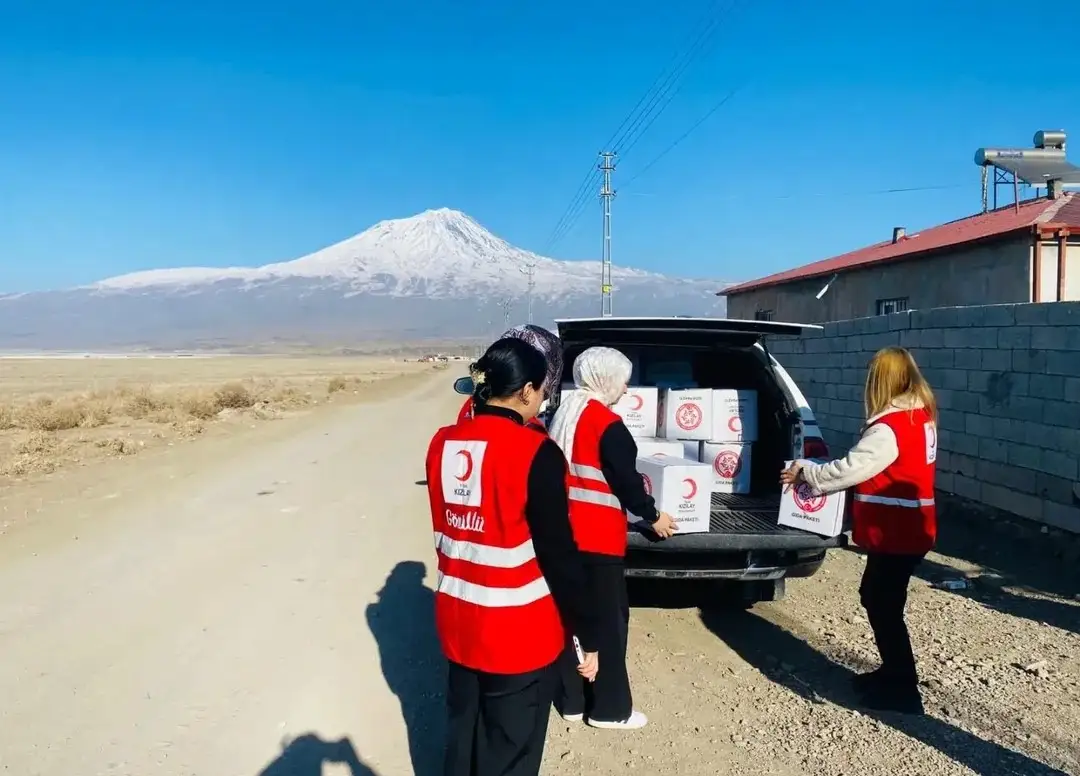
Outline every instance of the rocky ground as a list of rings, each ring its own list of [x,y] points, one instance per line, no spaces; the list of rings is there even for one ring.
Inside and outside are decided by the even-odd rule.
[[[677,597],[653,584],[636,588],[631,637],[631,669],[637,705],[651,716],[651,726],[636,734],[612,734],[553,718],[545,775],[639,772],[651,774],[806,774],[855,776],[861,774],[1027,774],[1080,773],[1080,609],[1076,569],[1043,536],[987,535],[958,523],[945,527],[942,551],[965,548],[964,552],[929,557],[911,586],[907,617],[919,658],[927,716],[918,718],[861,711],[848,682],[852,671],[875,667],[876,650],[856,592],[865,560],[855,551],[835,551],[815,578],[789,582],[787,599],[745,611],[704,604],[701,589],[684,588]],[[965,589],[947,590],[933,586],[945,580],[964,580]]]

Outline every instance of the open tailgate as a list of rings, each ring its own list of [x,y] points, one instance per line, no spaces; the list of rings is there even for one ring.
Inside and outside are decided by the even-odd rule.
[[[558,334],[565,348],[574,345],[604,344],[613,346],[637,343],[657,345],[668,344],[688,346],[714,344],[719,340],[748,347],[765,335],[796,336],[807,330],[819,330],[821,326],[788,322],[684,317],[598,317],[594,318],[566,319],[556,320]]]

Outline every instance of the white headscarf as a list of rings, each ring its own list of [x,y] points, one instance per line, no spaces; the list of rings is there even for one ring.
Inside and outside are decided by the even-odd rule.
[[[598,401],[608,407],[618,401],[629,382],[632,372],[632,363],[625,355],[616,349],[605,347],[592,347],[581,353],[573,364],[573,377],[577,390],[571,393],[563,393],[548,434],[562,449],[568,461],[571,457],[574,439],[580,418],[590,400]]]

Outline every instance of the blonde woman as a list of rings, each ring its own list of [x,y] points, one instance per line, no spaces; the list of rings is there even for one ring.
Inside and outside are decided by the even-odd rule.
[[[845,458],[822,464],[800,461],[782,473],[781,482],[787,485],[803,481],[822,494],[853,489],[853,541],[867,552],[867,561],[859,593],[879,649],[882,664],[877,670],[854,677],[867,708],[922,714],[915,660],[904,616],[909,581],[917,565],[936,542],[937,527],[934,492],[937,445],[937,406],[932,392],[908,350],[894,346],[879,351],[870,362],[865,388],[865,410],[868,417],[861,437]]]

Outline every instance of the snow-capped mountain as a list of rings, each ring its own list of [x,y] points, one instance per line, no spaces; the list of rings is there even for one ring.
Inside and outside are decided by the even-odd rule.
[[[0,296],[0,348],[75,348],[132,346],[189,347],[198,344],[246,344],[270,339],[345,343],[358,340],[440,337],[483,337],[501,327],[508,313],[514,324],[524,319],[530,288],[535,320],[542,325],[562,316],[595,314],[599,311],[601,266],[597,261],[557,261],[514,247],[462,213],[442,207],[407,218],[383,221],[359,234],[299,259],[256,267],[211,268],[197,267],[151,270],[114,277],[83,287],[53,292]],[[616,266],[613,271],[615,314],[723,314],[723,300],[714,295],[721,285],[714,281],[686,280]]]

